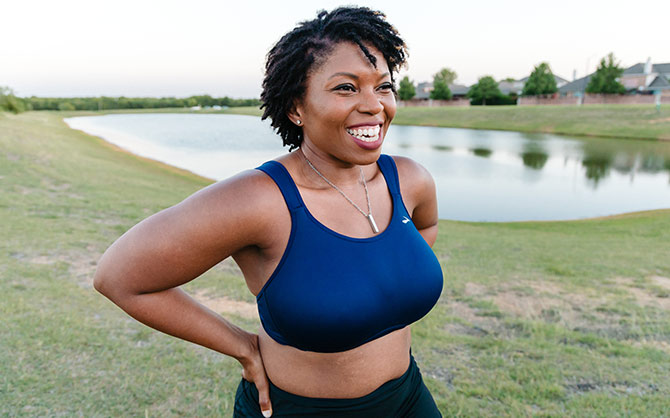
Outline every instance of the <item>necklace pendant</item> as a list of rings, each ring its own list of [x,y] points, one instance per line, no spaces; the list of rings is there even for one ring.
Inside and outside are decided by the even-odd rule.
[[[368,213],[370,214],[366,215],[367,218],[373,231],[375,234],[379,233],[379,230],[373,217],[372,213]]]

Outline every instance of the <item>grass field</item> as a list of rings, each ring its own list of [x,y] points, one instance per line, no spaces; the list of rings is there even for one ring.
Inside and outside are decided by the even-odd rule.
[[[445,271],[444,293],[435,310],[413,327],[413,352],[444,416],[664,416],[670,406],[670,209],[599,219],[564,222],[483,223],[441,221],[435,251]],[[30,112],[18,115],[0,113],[0,325],[0,416],[229,416],[241,369],[235,360],[161,334],[133,321],[91,288],[96,261],[109,244],[139,220],[188,196],[210,181],[177,169],[125,153],[101,140],[69,129],[62,121],[63,112]],[[253,331],[258,326],[252,297],[235,265],[226,261],[186,286],[187,290],[237,324]]]
[[[596,136],[625,138],[670,140],[670,106],[664,105],[659,113],[653,105],[590,105],[581,107],[573,106],[492,106],[486,107],[478,106],[466,107],[400,108],[393,123],[405,125],[420,125],[465,128],[508,130],[524,132],[537,132],[584,136]]]

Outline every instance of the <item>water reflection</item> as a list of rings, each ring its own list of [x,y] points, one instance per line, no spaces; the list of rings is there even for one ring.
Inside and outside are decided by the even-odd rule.
[[[612,159],[610,155],[605,155],[599,154],[597,155],[585,155],[582,161],[582,166],[586,168],[585,172],[586,178],[594,182],[593,183],[595,188],[601,179],[607,177],[610,167],[612,163]]]
[[[444,145],[440,145],[434,144],[435,145],[431,145],[431,148],[436,150],[439,151],[448,152],[453,150],[453,147]]]
[[[470,149],[473,155],[480,157],[487,158],[491,156],[492,152],[490,149],[478,147],[479,148],[474,148]]]
[[[394,138],[403,138],[400,154],[410,156],[425,165],[435,177],[438,188],[440,216],[452,219],[475,220],[570,219],[619,213],[638,210],[670,207],[670,168],[670,143],[599,138],[581,138],[542,134],[422,127],[394,126],[384,146],[386,152],[392,154],[397,143]]]
[[[541,142],[529,141],[523,144],[523,152],[520,154],[524,165],[525,166],[535,170],[541,170],[549,159],[549,156],[543,147]]]

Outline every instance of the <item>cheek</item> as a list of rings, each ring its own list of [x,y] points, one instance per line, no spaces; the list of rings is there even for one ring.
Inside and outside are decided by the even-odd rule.
[[[382,101],[384,108],[384,110],[389,120],[393,119],[396,113],[396,111],[397,107],[395,98],[393,95],[389,95],[389,96],[384,98]]]

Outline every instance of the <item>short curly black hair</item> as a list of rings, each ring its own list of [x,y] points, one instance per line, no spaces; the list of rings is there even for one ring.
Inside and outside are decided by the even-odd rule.
[[[366,7],[340,7],[329,12],[323,11],[319,12],[316,19],[303,22],[281,38],[267,54],[266,68],[261,97],[263,113],[262,119],[270,118],[272,126],[282,138],[284,145],[289,145],[289,151],[299,147],[303,140],[302,129],[294,124],[288,117],[296,100],[302,98],[305,92],[308,75],[339,42],[352,42],[360,48],[372,65],[376,68],[376,59],[370,52],[365,44],[371,45],[382,54],[391,73],[391,79],[394,84],[393,73],[405,64],[408,53],[406,45],[394,27],[386,21],[386,16],[381,12],[372,10]]]

